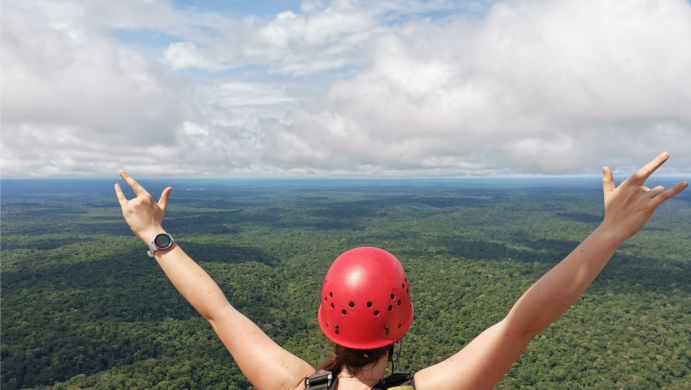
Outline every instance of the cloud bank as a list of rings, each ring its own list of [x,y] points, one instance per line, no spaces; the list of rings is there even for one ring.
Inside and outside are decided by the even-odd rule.
[[[168,2],[42,1],[6,1],[2,16],[2,131],[0,148],[2,177],[111,176],[121,167],[136,175],[233,176],[430,176],[597,173],[605,163],[620,172],[630,172],[665,149],[673,156],[665,166],[666,173],[691,173],[691,7],[686,0],[582,0],[469,2],[455,8],[443,1],[411,2],[397,4],[353,1],[303,2],[300,11],[287,11],[268,18],[234,16],[179,9]],[[122,39],[123,31],[135,39]]]

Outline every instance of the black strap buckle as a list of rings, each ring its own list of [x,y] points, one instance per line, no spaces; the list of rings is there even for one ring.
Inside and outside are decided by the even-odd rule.
[[[306,389],[313,390],[327,390],[331,385],[333,381],[333,376],[332,372],[324,370],[319,370],[314,374],[305,379],[305,383]]]

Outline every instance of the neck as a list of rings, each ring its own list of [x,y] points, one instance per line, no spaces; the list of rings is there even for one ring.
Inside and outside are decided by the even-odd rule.
[[[363,367],[357,375],[351,375],[346,366],[344,367],[339,375],[339,380],[351,382],[357,382],[357,389],[370,389],[385,377],[388,359],[388,355],[386,355],[376,362]]]

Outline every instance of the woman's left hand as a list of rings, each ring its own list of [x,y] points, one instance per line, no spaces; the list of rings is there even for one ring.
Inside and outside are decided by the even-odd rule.
[[[614,185],[612,171],[607,167],[603,167],[603,185],[605,209],[605,217],[601,227],[608,231],[615,233],[619,240],[623,242],[637,233],[648,220],[657,208],[665,201],[673,197],[688,187],[688,182],[684,181],[669,189],[659,186],[651,189],[643,185],[650,175],[664,163],[670,157],[667,152],[661,154],[648,164],[622,183],[618,188]]]
[[[138,183],[125,172],[121,170],[120,175],[130,186],[137,197],[128,201],[125,196],[119,184],[115,184],[115,190],[122,209],[123,215],[131,230],[147,245],[154,238],[156,234],[163,232],[161,225],[165,215],[170,194],[173,189],[169,187],[164,190],[158,202],[155,202],[152,196]]]

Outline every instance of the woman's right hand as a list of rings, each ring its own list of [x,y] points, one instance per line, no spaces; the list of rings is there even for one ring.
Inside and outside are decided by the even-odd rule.
[[[122,209],[123,215],[127,223],[136,236],[140,238],[147,246],[153,238],[159,233],[164,232],[161,225],[165,215],[170,194],[173,189],[169,187],[164,190],[158,202],[155,202],[152,196],[139,184],[125,172],[121,170],[120,175],[130,186],[137,197],[128,201],[125,196],[119,184],[115,184],[115,190]]]
[[[660,204],[676,195],[688,187],[688,182],[682,182],[667,190],[661,186],[650,189],[643,185],[650,175],[669,158],[669,153],[663,152],[652,161],[617,187],[614,185],[612,171],[607,167],[603,167],[603,185],[605,209],[605,217],[601,227],[614,234],[621,243],[636,234],[645,224]]]

